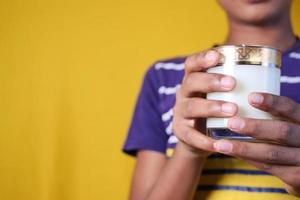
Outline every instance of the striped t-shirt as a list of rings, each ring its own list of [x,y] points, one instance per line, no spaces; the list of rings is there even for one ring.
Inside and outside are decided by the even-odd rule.
[[[123,148],[124,152],[134,155],[139,150],[153,150],[171,156],[174,148],[178,140],[172,132],[172,123],[173,113],[172,109],[175,103],[175,94],[181,83],[184,75],[184,65],[185,57],[160,61],[154,64],[146,73],[143,83],[136,105],[132,121],[126,141]],[[220,154],[212,154],[207,160],[198,186],[195,199],[224,200],[245,200],[268,199],[277,200],[298,199],[290,195],[284,190],[283,183],[277,178],[246,163],[238,159]],[[283,53],[282,60],[281,95],[289,97],[300,103],[300,41],[298,41],[294,47]]]

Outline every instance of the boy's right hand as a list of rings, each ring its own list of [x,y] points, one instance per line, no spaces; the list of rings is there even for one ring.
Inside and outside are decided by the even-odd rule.
[[[205,71],[209,68],[216,66],[220,58],[220,54],[212,50],[195,54],[187,58],[185,62],[185,75],[180,88],[176,94],[176,101],[174,109],[173,128],[174,133],[186,149],[197,156],[204,157],[208,156],[211,151],[213,151],[213,145],[214,140],[212,138],[205,136],[206,127],[205,123],[207,118],[212,117],[219,117],[223,118],[227,117],[231,117],[236,114],[238,109],[236,104],[222,101],[209,100],[205,99],[206,93],[230,91],[235,87],[235,79],[232,77],[220,74],[206,73]]]

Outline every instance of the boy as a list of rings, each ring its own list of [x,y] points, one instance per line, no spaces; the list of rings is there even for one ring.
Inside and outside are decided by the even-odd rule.
[[[236,45],[240,44],[265,45],[274,47],[283,51],[282,66],[281,97],[269,94],[255,93],[250,94],[248,100],[253,107],[263,110],[277,116],[279,120],[261,120],[236,117],[238,107],[233,103],[217,101],[209,101],[202,97],[207,93],[218,91],[229,91],[233,89],[236,83],[234,78],[225,75],[204,73],[206,69],[216,66],[220,55],[214,51],[206,51],[184,58],[180,58],[159,62],[149,69],[145,77],[127,139],[123,151],[137,156],[137,162],[133,178],[130,199],[148,200],[173,199],[244,199],[296,199],[300,192],[300,59],[300,43],[292,30],[290,16],[291,0],[217,0],[226,13],[229,24],[229,31],[224,44]],[[228,127],[236,132],[260,139],[268,139],[279,144],[253,143],[221,140],[217,141],[205,136],[205,120],[209,117],[230,117]],[[210,154],[216,151],[223,154]],[[166,151],[169,157],[165,156]]]

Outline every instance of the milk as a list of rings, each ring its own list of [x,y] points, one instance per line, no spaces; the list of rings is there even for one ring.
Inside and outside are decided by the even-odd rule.
[[[280,95],[280,69],[274,66],[248,65],[228,65],[230,64],[211,68],[206,72],[211,73],[216,73],[225,74],[234,77],[236,81],[236,87],[232,91],[228,92],[215,92],[207,94],[207,99],[214,100],[221,100],[236,103],[238,106],[238,111],[237,115],[243,117],[253,118],[260,119],[272,119],[272,116],[268,113],[257,109],[251,106],[248,101],[248,95],[253,92],[257,92],[270,93],[276,95]],[[228,118],[208,118],[207,121],[207,129],[227,129],[227,124]]]

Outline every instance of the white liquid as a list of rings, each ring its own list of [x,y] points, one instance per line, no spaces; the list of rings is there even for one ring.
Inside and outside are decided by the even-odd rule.
[[[261,119],[272,119],[272,116],[270,114],[252,107],[248,102],[248,95],[252,92],[260,92],[269,93],[277,95],[281,94],[280,93],[280,69],[273,67],[268,66],[252,65],[242,65],[230,66],[226,65],[228,66],[223,66],[211,68],[206,72],[211,73],[217,73],[224,74],[232,76],[236,79],[236,85],[235,89],[229,92],[216,92],[207,94],[207,99],[214,100],[222,100],[236,103],[238,106],[238,116]],[[227,118],[208,118],[207,121],[207,128],[227,128]]]

